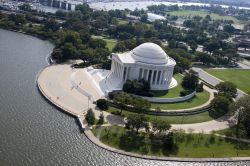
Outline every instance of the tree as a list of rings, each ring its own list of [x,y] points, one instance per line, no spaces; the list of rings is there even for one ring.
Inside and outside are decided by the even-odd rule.
[[[227,113],[229,109],[230,102],[231,102],[226,96],[222,95],[219,95],[215,97],[211,102],[212,110],[209,112],[211,117],[217,118]]]
[[[77,51],[75,45],[74,47],[72,43],[65,43],[63,47],[62,46],[62,51],[63,59],[71,59],[76,58],[77,54]]]
[[[88,124],[93,125],[95,124],[95,116],[93,111],[91,110],[93,109],[89,109],[87,112],[86,116],[85,117],[85,118],[88,123]]]
[[[231,98],[235,98],[237,95],[237,89],[236,85],[231,82],[227,81],[223,82],[222,82],[216,85],[215,88],[217,89],[219,94],[224,94],[226,96],[231,99]]]
[[[225,25],[223,28],[224,31],[232,34],[233,32],[234,34],[235,28],[231,25]]]
[[[123,109],[127,108],[126,107],[126,105],[130,104],[132,99],[129,94],[125,93],[118,93],[117,95],[116,93],[113,99],[113,102],[117,105],[118,105],[120,109],[120,113],[122,113]]]
[[[173,39],[171,39],[168,43],[168,47],[171,48],[176,48],[176,41]]]
[[[19,6],[20,11],[21,10],[26,11],[31,11],[31,6],[28,4],[25,3]]]
[[[98,99],[96,103],[97,103],[97,107],[102,110],[107,110],[108,109],[108,105],[106,100],[104,99]]]
[[[147,22],[148,20],[148,15],[147,14],[143,14],[141,17],[141,21],[143,22]]]
[[[104,123],[104,116],[102,112],[99,116],[98,124],[101,125]]]
[[[60,26],[59,25],[55,20],[56,19],[50,19],[46,21],[44,25],[44,29],[45,31],[52,30],[54,32],[58,30]]]
[[[133,107],[141,112],[143,112],[145,110],[149,110],[151,107],[151,103],[147,100],[140,97],[135,97],[131,100],[131,104]]]
[[[113,49],[114,52],[123,52],[127,50],[127,49],[123,41],[122,42],[120,41],[119,40]]]
[[[236,113],[237,117],[236,132],[236,136],[239,137],[239,128],[240,124],[242,124],[244,125],[247,132],[248,136],[250,136],[250,96],[245,96],[243,97],[242,97],[232,104],[231,107],[230,107],[233,112]]]
[[[61,49],[55,48],[54,47],[52,54],[51,55],[53,59],[55,59],[59,60],[63,58],[62,52]]]
[[[15,22],[16,25],[23,24],[25,24],[27,20],[25,18],[23,14],[13,14],[13,13],[9,15],[9,19]]]
[[[199,82],[198,73],[197,73],[192,70],[191,70],[186,74],[185,75],[181,84],[184,89],[189,90],[196,90],[197,87]]]
[[[198,47],[197,43],[193,40],[190,40],[188,43],[188,44],[194,53],[194,50],[195,52]]]
[[[139,129],[143,128],[147,131],[149,131],[149,125],[146,118],[144,114],[134,114],[136,115],[131,115],[127,117],[127,121],[125,125],[127,129],[135,130],[138,134]]]
[[[156,119],[151,123],[153,132],[157,132],[158,134],[162,134],[162,133],[167,131],[170,130],[171,126],[168,122],[167,124],[167,121],[160,119]]]
[[[105,43],[107,42],[101,39],[90,39],[89,46],[95,49],[96,48],[105,48],[107,43]]]

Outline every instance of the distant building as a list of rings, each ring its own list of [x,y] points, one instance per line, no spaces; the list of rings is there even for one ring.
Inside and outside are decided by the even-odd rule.
[[[132,50],[132,51],[119,54],[114,52],[112,55],[112,62],[111,71],[107,79],[110,83],[116,87],[122,88],[122,86],[128,79],[132,80],[136,79],[137,80],[141,80],[141,79],[145,80],[149,82],[152,90],[164,90],[172,88],[176,86],[177,84],[176,80],[173,78],[173,74],[174,68],[176,64],[175,60],[169,57],[161,47],[156,44],[152,43],[144,43],[137,47]]]

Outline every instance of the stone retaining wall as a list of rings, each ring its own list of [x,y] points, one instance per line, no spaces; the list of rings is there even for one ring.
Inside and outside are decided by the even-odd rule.
[[[188,100],[192,98],[196,95],[196,91],[194,91],[194,92],[188,95],[180,97],[170,98],[165,98],[153,97],[149,97],[134,95],[142,98],[143,98],[149,101],[149,102],[156,103],[173,103],[182,102]]]

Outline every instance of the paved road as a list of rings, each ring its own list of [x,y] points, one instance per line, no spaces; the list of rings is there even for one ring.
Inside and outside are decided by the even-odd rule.
[[[198,73],[200,78],[210,84],[214,86],[221,82],[223,82],[223,81],[211,75],[202,69],[197,67],[192,67],[192,69]],[[243,97],[245,94],[244,92],[238,89],[238,94],[237,98]]]

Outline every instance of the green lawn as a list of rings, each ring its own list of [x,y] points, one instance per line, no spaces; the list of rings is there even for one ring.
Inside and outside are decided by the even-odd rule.
[[[222,130],[216,131],[216,133],[223,135],[234,137],[236,137],[236,130],[237,130],[236,126],[232,126],[232,127]],[[240,125],[238,130],[239,136],[239,138],[248,139],[250,139],[246,132],[246,130],[243,125]]]
[[[104,36],[97,36],[93,35],[90,37],[97,39],[104,39],[102,40],[106,41],[107,45],[107,47],[111,52],[115,46],[117,42],[117,40],[116,39],[108,38]]]
[[[107,43],[107,47],[111,52],[115,46],[117,42],[117,40],[116,39],[112,39],[104,38],[103,41],[104,39]]]
[[[181,74],[175,74],[174,77],[176,80],[178,84],[177,87],[174,88],[169,90],[161,91],[150,91],[152,92],[154,97],[165,98],[171,98],[178,97],[180,96],[180,92],[183,90],[183,86],[182,88],[181,84],[183,77]]]
[[[119,26],[120,25],[124,25],[129,23],[129,21],[125,20],[119,20],[121,19],[117,20]]]
[[[203,92],[199,93],[197,93],[195,97],[189,100],[183,102],[177,103],[168,103],[164,104],[156,103],[152,103],[151,106],[153,108],[158,108],[158,107],[164,110],[171,110],[182,109],[186,109],[196,107],[201,105],[205,103],[209,100],[209,96],[210,96],[209,92],[208,92],[204,90]]]
[[[238,88],[243,91],[250,94],[250,70],[234,69],[206,69],[205,71],[224,81],[229,81],[234,83],[237,87]]]
[[[173,138],[175,147],[170,150],[161,145],[156,141],[155,137],[150,137],[147,133],[142,133],[136,134],[127,130],[122,127],[114,126],[110,127],[101,127],[93,128],[93,132],[96,137],[100,139],[103,143],[118,149],[121,149],[125,151],[146,155],[164,156],[183,157],[198,157],[196,158],[205,157],[223,157],[246,156],[250,156],[250,149],[248,144],[241,144],[235,141],[230,140],[212,135],[200,134],[194,134],[174,133]]]
[[[200,114],[185,116],[161,116],[149,115],[145,115],[149,122],[151,122],[155,120],[157,117],[157,119],[161,119],[168,122],[168,123],[173,124],[185,124],[198,123],[213,120],[213,118],[209,116],[209,112],[200,113]],[[109,107],[108,112],[119,115],[120,114],[120,110],[116,108],[112,107]],[[126,117],[130,115],[135,115],[136,113],[131,112],[123,110],[122,112],[122,116]]]
[[[180,17],[192,17],[196,16],[205,17],[206,15],[210,15],[212,19],[217,20],[217,19],[230,20],[234,21],[235,24],[237,24],[241,23],[238,19],[232,16],[224,16],[213,13],[211,13],[204,11],[199,11],[183,10],[178,10],[180,11],[175,11],[167,12],[167,14],[174,15]]]

